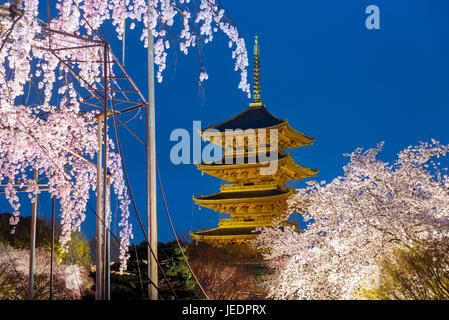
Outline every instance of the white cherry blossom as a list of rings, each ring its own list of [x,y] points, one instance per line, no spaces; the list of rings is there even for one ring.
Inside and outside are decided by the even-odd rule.
[[[416,146],[411,146],[398,153],[398,157],[392,164],[377,159],[383,145],[364,151],[360,148],[348,155],[350,161],[344,168],[344,175],[326,183],[310,182],[308,187],[300,190],[289,201],[289,215],[295,212],[303,214],[304,220],[310,223],[304,232],[299,232],[293,227],[289,227],[279,224],[273,228],[265,228],[253,245],[265,251],[264,255],[269,265],[274,271],[265,284],[271,296],[280,299],[353,299],[360,288],[374,286],[378,270],[376,261],[381,258],[392,257],[393,249],[398,246],[413,246],[423,240],[438,239],[449,236],[449,180],[447,168],[442,168],[437,159],[448,154],[449,147],[433,140],[432,143],[421,143]]]

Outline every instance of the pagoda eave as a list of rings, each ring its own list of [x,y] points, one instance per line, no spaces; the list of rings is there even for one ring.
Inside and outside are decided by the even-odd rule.
[[[203,203],[223,203],[254,202],[258,202],[262,200],[269,201],[274,201],[280,199],[287,198],[296,191],[292,188],[288,188],[284,191],[280,191],[276,189],[276,193],[274,193],[275,190],[267,190],[252,192],[221,192],[209,195],[197,197],[194,196],[193,198],[198,204]],[[235,197],[234,194],[239,194],[239,197]],[[272,193],[270,196],[270,191]]]
[[[256,228],[255,227],[245,228],[225,228],[219,227],[213,229],[205,230],[194,232],[189,233],[195,241],[201,242],[205,242],[213,244],[227,244],[231,243],[236,244],[249,242],[255,239],[261,232],[254,232]]]
[[[202,163],[196,165],[199,170],[208,174],[229,182],[235,182],[241,180],[263,180],[269,177],[270,178],[284,182],[292,179],[296,181],[306,178],[314,176],[318,173],[318,170],[296,164],[290,155],[268,162],[245,163],[241,164],[210,164]],[[273,174],[261,174],[261,168],[266,168],[273,167],[273,164],[277,168]],[[272,163],[277,161],[277,166]]]
[[[284,150],[282,149],[289,148],[294,149],[302,146],[311,145],[315,142],[316,138],[308,136],[303,133],[292,128],[286,119],[283,123],[270,129],[277,129],[278,131],[279,143],[278,141],[279,146],[279,150]],[[283,146],[285,142],[285,147]]]
[[[287,120],[273,126],[262,128],[255,128],[240,130],[233,129],[229,131],[216,131],[204,129],[205,130],[199,130],[200,135],[205,139],[225,149],[230,147],[227,143],[227,139],[225,138],[242,139],[246,137],[252,137],[250,140],[252,141],[251,145],[256,145],[258,138],[257,138],[261,131],[268,137],[273,130],[276,130],[278,135],[278,149],[281,151],[286,148],[290,148],[294,149],[302,146],[311,145],[315,142],[316,138],[308,136],[305,134],[292,128]],[[228,142],[233,142],[230,139]]]
[[[206,196],[198,197],[193,198],[196,204],[216,211],[230,214],[232,216],[243,216],[255,214],[270,213],[274,215],[280,215],[286,208],[286,199],[296,192],[291,187],[289,190],[280,194],[268,196],[238,197],[226,196],[228,195],[240,193],[241,194],[248,194],[249,192],[222,192]],[[252,194],[257,193],[261,194],[271,190],[261,190],[263,191],[251,192]],[[223,197],[220,199],[212,199],[215,197]]]

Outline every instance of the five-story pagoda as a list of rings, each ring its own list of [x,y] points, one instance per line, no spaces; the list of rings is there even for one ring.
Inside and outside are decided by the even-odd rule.
[[[260,78],[260,61],[258,40],[256,35],[254,50],[254,76],[253,101],[248,108],[234,117],[220,124],[201,130],[200,134],[205,139],[223,148],[223,157],[219,161],[197,164],[198,169],[206,173],[231,183],[222,185],[219,193],[209,195],[194,197],[195,204],[231,215],[229,219],[219,219],[219,227],[190,233],[196,242],[205,242],[222,246],[244,244],[254,239],[258,234],[254,232],[256,227],[273,225],[273,218],[281,216],[287,207],[286,199],[294,193],[294,189],[286,186],[287,181],[298,180],[317,175],[318,170],[305,167],[296,164],[290,155],[284,152],[288,148],[294,149],[303,146],[312,144],[315,139],[293,129],[286,120],[282,120],[272,115],[261,101]]]

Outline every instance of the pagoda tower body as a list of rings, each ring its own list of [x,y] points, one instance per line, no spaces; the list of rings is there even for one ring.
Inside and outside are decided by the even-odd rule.
[[[298,181],[305,178],[315,176],[318,170],[298,165],[285,150],[313,144],[315,139],[293,129],[286,120],[280,119],[272,115],[261,101],[260,78],[260,62],[258,41],[256,36],[254,51],[254,76],[253,101],[248,108],[234,117],[220,124],[201,130],[200,133],[203,138],[221,147],[223,151],[221,160],[210,163],[197,164],[198,170],[231,183],[221,185],[220,192],[214,194],[199,196],[193,198],[197,205],[229,214],[230,218],[219,220],[219,227],[190,233],[194,241],[215,244],[219,246],[228,246],[246,244],[256,238],[258,234],[254,231],[257,227],[273,225],[273,219],[281,216],[287,207],[287,200],[296,190],[286,186],[287,182],[293,180]]]

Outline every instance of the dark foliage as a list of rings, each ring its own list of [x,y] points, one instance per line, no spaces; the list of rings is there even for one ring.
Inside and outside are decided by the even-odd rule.
[[[30,249],[30,239],[31,217],[21,217],[19,223],[17,224],[15,233],[11,234],[12,227],[10,226],[9,221],[11,214],[7,213],[0,213],[0,242],[6,243],[15,248],[22,249]],[[50,247],[51,241],[51,221],[38,218],[36,224],[36,247]],[[59,231],[59,227],[58,225],[57,231]]]

